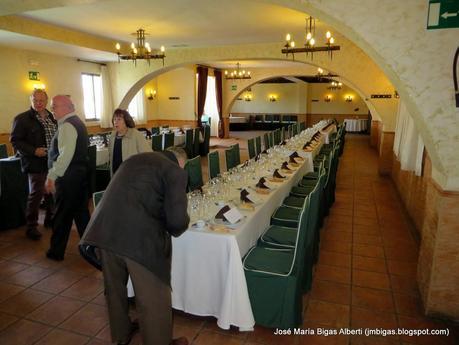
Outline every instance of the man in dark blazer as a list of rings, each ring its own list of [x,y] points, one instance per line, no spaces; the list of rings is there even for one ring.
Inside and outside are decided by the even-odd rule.
[[[135,328],[128,315],[129,310],[127,296],[126,284],[130,275],[136,296],[136,304],[139,311],[140,331],[144,345],[188,344],[185,338],[172,341],[172,318],[170,280],[171,276],[171,257],[172,253],[171,236],[179,236],[187,229],[189,221],[186,196],[187,174],[183,169],[186,159],[185,150],[173,148],[165,154],[154,152],[137,154],[123,162],[107,188],[90,221],[81,242],[100,248],[112,341],[119,344],[129,344]]]
[[[13,124],[10,141],[15,151],[20,156],[22,171],[28,174],[29,186],[29,192],[26,209],[26,236],[34,240],[41,239],[41,233],[37,230],[40,201],[45,197],[46,215],[44,225],[47,227],[51,225],[52,213],[52,196],[45,193],[45,183],[48,171],[47,158],[47,151],[50,146],[53,137],[57,129],[57,122],[46,108],[48,101],[47,93],[43,90],[39,89],[33,91],[30,97],[31,104],[31,108],[27,111],[20,114],[15,117]]]

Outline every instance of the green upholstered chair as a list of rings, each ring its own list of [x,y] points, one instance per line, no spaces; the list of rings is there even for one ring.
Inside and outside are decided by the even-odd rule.
[[[270,148],[274,146],[274,136],[273,131],[272,131],[268,133],[268,137],[269,145]]]
[[[255,142],[256,150],[257,155],[261,153],[262,149],[261,151],[261,136],[259,136],[255,138]]]
[[[93,204],[94,209],[95,209],[101,200],[105,191],[104,189],[103,191],[99,191],[92,194],[92,198]]]
[[[152,127],[151,130],[151,134],[154,135],[156,134],[160,134],[160,128],[158,127]]]
[[[197,156],[199,155],[200,139],[200,128],[194,128],[193,133],[193,157]]]
[[[159,134],[154,134],[156,135],[152,135],[152,149],[155,151],[162,151],[162,149],[163,135]]]
[[[187,129],[185,132],[185,150],[189,159],[193,158],[193,129]]]
[[[240,149],[239,144],[235,144],[230,147],[235,151],[234,154],[236,161],[236,165],[237,165],[241,164],[240,153]]]
[[[163,148],[164,150],[168,148],[169,147],[174,146],[174,142],[175,134],[172,132],[168,133],[165,133],[164,136],[164,146]]]
[[[248,147],[249,158],[251,159],[255,157],[256,155],[255,141],[254,138],[250,138],[252,139],[248,139],[247,143]]]
[[[201,166],[201,158],[199,155],[195,157],[186,161],[184,168],[187,172],[188,176],[188,188],[187,186],[188,191],[192,191],[202,187],[203,185],[203,180]]]
[[[270,149],[269,138],[268,132],[267,132],[263,134],[264,148],[264,150],[267,150],[269,147]]]
[[[293,249],[268,248],[261,246],[253,247],[243,259],[243,265],[252,309],[256,324],[271,328],[287,328],[296,327],[302,323],[302,296],[305,272],[304,267],[306,248],[311,240],[312,234],[308,226],[309,198],[302,211],[295,241],[296,245]]]
[[[228,149],[225,150],[225,153],[226,167],[228,171],[232,169],[238,165],[237,158],[237,154],[235,149],[233,146]]]
[[[202,128],[204,128],[204,142],[202,143],[200,143],[200,148],[199,148],[201,157],[202,156],[206,156],[209,152],[210,144],[210,133],[211,129],[210,125],[206,125]],[[210,118],[209,116],[209,120],[210,122]]]
[[[219,151],[213,151],[208,153],[208,158],[209,178],[209,180],[214,178],[218,176],[220,172]]]
[[[0,159],[6,158],[8,157],[7,148],[6,144],[0,144]]]

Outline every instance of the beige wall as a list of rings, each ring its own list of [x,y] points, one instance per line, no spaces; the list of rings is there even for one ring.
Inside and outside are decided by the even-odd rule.
[[[308,87],[308,113],[313,114],[354,114],[356,115],[368,113],[368,108],[357,92],[351,88],[345,85],[343,85],[341,90],[330,90],[326,88],[330,85],[328,84],[310,83]],[[325,95],[331,95],[331,102],[326,102],[324,101]],[[352,102],[346,102],[345,97],[349,95],[353,97]],[[312,100],[318,100],[318,102],[312,102]]]
[[[78,62],[75,58],[69,58],[65,57],[9,48],[0,46],[0,65],[2,68],[0,75],[0,133],[6,133],[10,132],[13,119],[17,114],[26,110],[30,107],[29,96],[33,89],[33,83],[41,83],[45,84],[47,92],[50,98],[57,94],[70,94],[76,107],[77,114],[84,118],[83,109],[83,95],[81,83],[81,73],[100,73],[100,66],[96,64],[82,62]],[[40,73],[40,82],[28,81],[28,71],[36,71]]]

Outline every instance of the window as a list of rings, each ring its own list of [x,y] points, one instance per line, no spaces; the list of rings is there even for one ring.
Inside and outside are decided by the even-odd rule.
[[[206,120],[211,123],[211,136],[218,136],[218,127],[219,119],[217,103],[216,88],[216,78],[213,76],[208,76],[207,80],[206,101],[205,99],[204,113],[203,117],[206,116],[212,121]]]
[[[102,80],[100,75],[82,73],[82,80],[84,103],[84,107],[85,119],[88,121],[93,121],[100,120],[101,116],[102,102]]]
[[[143,94],[143,88],[138,91],[138,92],[134,97],[130,103],[128,107],[128,111],[133,118],[138,120],[142,119],[144,111]]]

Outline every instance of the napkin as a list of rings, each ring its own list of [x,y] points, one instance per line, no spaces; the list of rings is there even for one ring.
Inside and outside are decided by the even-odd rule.
[[[298,164],[295,159],[294,157],[290,156],[289,161],[289,163],[293,164],[291,165],[294,166],[298,166]]]
[[[278,170],[279,169],[275,169],[274,174],[273,172],[273,176],[274,178],[278,178],[282,179],[286,178],[286,177],[280,174]]]
[[[288,163],[286,160],[284,163],[283,161],[281,168],[285,170],[291,170],[288,165]]]
[[[222,207],[216,215],[215,218],[218,219],[226,220],[225,216],[223,215],[227,212],[231,210],[231,208],[227,205],[226,205]]]
[[[249,193],[246,189],[242,189],[244,190],[241,190],[240,195],[240,200],[243,202],[249,203],[253,203],[253,201],[248,198]]]
[[[266,180],[262,177],[256,185],[257,188],[266,189],[271,189],[265,184],[266,182]]]
[[[290,156],[291,159],[292,157],[301,161],[304,160],[301,156],[300,157],[297,151],[294,151]]]

